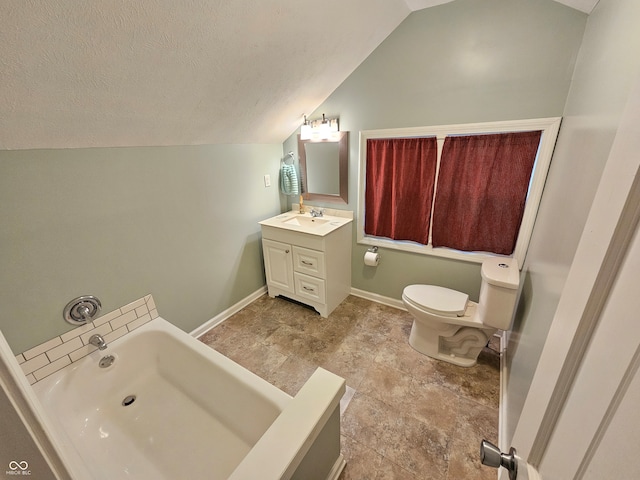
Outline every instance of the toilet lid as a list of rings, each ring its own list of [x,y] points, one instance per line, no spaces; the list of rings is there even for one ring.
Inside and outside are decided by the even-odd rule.
[[[431,285],[410,285],[404,289],[404,293],[407,298],[424,309],[438,315],[451,316],[463,316],[465,312],[468,300],[468,295],[460,292],[443,287]]]

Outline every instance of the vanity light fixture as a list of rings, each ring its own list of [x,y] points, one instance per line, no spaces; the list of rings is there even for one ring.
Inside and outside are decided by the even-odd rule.
[[[304,115],[304,122],[301,128],[300,132],[301,138],[306,140],[311,138],[311,125],[309,121],[308,122],[307,117],[308,116]]]
[[[310,122],[305,115],[303,124],[300,131],[301,140],[315,140],[319,141],[331,139],[339,132],[339,123],[338,118],[329,119],[322,113],[322,119],[318,119]]]

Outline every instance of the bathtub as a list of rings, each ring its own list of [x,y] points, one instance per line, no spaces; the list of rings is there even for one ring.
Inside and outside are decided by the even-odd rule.
[[[65,453],[68,465],[78,479],[165,479],[188,478],[214,480],[337,479],[345,463],[340,451],[339,402],[345,390],[345,380],[319,368],[293,398],[161,318],[157,318],[109,344],[105,350],[95,352],[33,385],[34,391],[53,427],[54,439]],[[107,368],[100,368],[99,363],[108,354],[116,359]]]

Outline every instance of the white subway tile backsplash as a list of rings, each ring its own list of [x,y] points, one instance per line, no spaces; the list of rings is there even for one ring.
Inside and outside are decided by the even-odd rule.
[[[146,303],[144,298],[135,301],[122,307],[120,307],[120,309],[123,314],[135,309],[145,304]]]
[[[69,356],[72,362],[77,361],[91,353],[97,349],[97,347],[90,345],[83,345],[82,347],[69,353]]]
[[[112,320],[122,315],[121,309],[117,309],[113,311],[102,315],[93,321],[94,326],[99,326]]]
[[[153,298],[150,294],[147,299],[147,297],[146,296],[147,305],[150,311],[156,309],[156,306]]]
[[[25,362],[20,365],[24,373],[27,374],[31,373],[37,369],[41,368],[49,363],[49,359],[47,357],[45,353],[41,353],[41,354]]]
[[[69,341],[47,351],[46,354],[49,360],[49,361],[53,362],[59,359],[60,357],[65,356],[83,346],[82,342],[77,336]]]
[[[116,329],[138,318],[137,317],[135,310],[132,310],[111,321],[110,323],[113,329]]]
[[[113,341],[130,332],[128,330],[126,325],[125,325],[105,335],[104,336],[105,341],[108,343]]]
[[[52,348],[62,344],[62,341],[60,337],[55,337],[50,340],[28,350],[22,353],[27,361],[43,353]]]
[[[77,327],[72,330],[65,333],[60,336],[61,340],[64,342],[70,341],[72,339],[81,335],[82,334],[91,330],[94,328],[94,324],[91,322]]]
[[[151,318],[149,314],[147,314],[131,322],[126,325],[126,326],[130,332],[131,331],[143,325],[151,320]]]
[[[16,358],[31,385],[95,351],[97,347],[88,344],[89,338],[96,333],[102,335],[107,343],[111,342],[159,316],[152,295],[147,295],[142,298],[103,315],[88,323],[47,341],[17,355]]]
[[[146,305],[144,305],[139,307],[135,309],[136,315],[139,317],[141,317],[149,313],[149,310]]]
[[[48,364],[48,365],[33,372],[34,377],[35,376],[36,380],[40,380],[53,373],[63,368],[71,363],[69,356],[65,355],[57,360]]]

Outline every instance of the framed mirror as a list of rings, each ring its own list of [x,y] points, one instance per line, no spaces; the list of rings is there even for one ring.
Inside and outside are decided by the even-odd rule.
[[[315,200],[327,202],[348,203],[348,132],[341,131],[331,138],[324,140],[302,140],[298,134],[298,148],[304,200]]]

